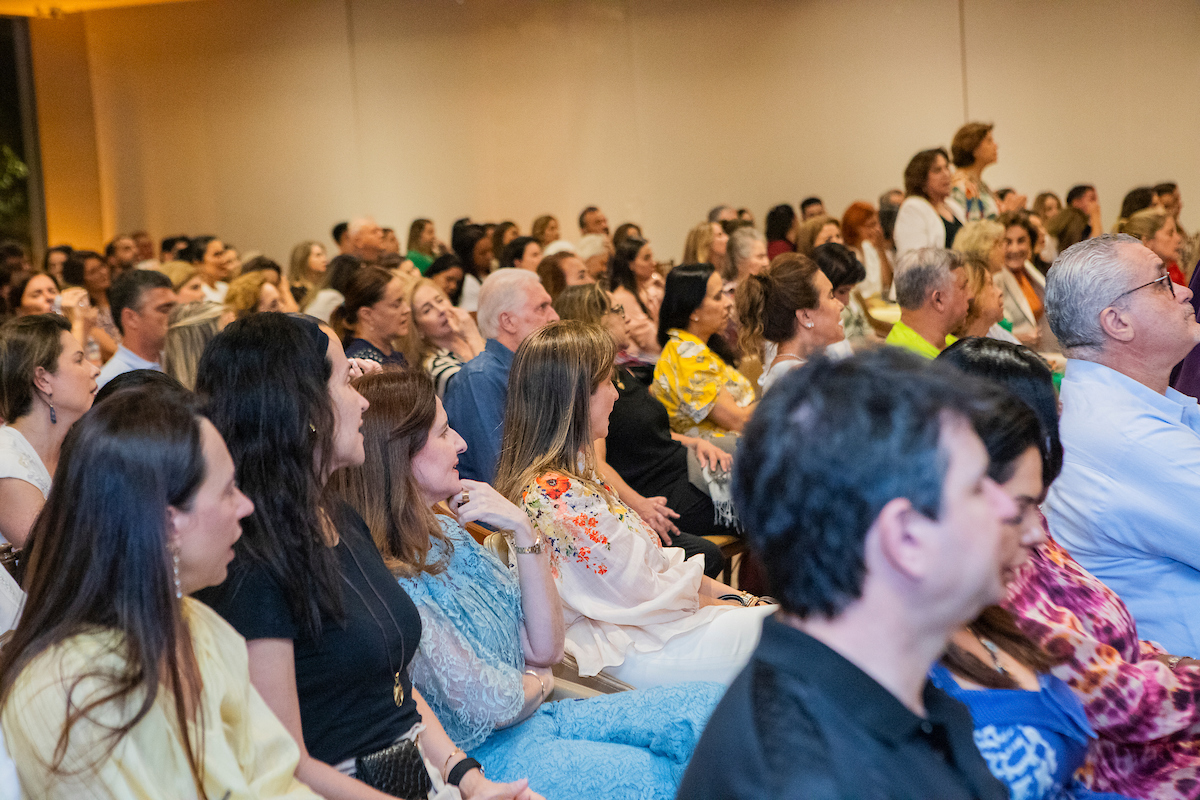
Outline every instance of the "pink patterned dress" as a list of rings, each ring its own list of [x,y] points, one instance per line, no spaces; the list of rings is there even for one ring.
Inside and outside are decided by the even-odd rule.
[[[1051,672],[1069,685],[1082,699],[1088,719],[1099,738],[1091,746],[1080,776],[1091,790],[1118,793],[1134,798],[1161,800],[1200,797],[1200,669],[1180,664],[1174,672],[1155,657],[1166,653],[1157,643],[1139,640],[1135,621],[1120,598],[1076,561],[1050,537],[1036,550],[1010,587],[1005,606],[1015,614],[1020,628],[1049,653],[1065,660]]]

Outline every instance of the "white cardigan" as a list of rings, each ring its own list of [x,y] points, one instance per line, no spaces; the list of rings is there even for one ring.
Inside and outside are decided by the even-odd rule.
[[[896,264],[909,251],[925,247],[946,248],[946,229],[943,219],[929,201],[916,195],[905,198],[898,211],[893,237],[896,247]],[[960,222],[965,220],[965,211],[954,201],[948,198],[944,201],[946,206]]]

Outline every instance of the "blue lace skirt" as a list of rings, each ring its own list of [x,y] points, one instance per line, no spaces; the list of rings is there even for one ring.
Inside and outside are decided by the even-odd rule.
[[[489,779],[506,783],[526,776],[532,789],[550,800],[672,800],[691,755],[708,719],[727,687],[717,683],[681,683],[584,699],[543,704],[528,720],[514,727],[496,731],[470,754],[482,763]]]

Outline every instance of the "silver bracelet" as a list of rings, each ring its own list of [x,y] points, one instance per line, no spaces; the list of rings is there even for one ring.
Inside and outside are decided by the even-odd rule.
[[[545,683],[540,675],[532,669],[525,670],[525,674],[533,676],[539,682],[540,688],[540,700],[545,700],[547,693]]]
[[[515,538],[513,546],[510,548],[514,554],[540,554],[542,551],[542,536],[538,533],[534,544],[528,547],[522,547],[515,545]]]

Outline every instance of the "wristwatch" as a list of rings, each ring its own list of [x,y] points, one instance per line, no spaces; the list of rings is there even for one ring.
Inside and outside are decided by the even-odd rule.
[[[542,539],[539,533],[534,544],[527,547],[522,547],[514,545],[510,548],[514,554],[540,554],[542,551]]]

